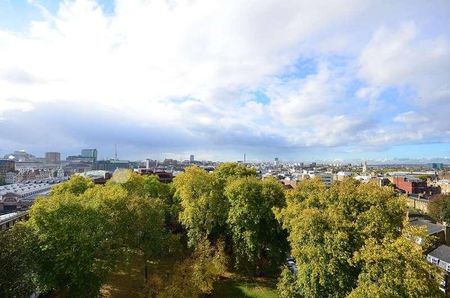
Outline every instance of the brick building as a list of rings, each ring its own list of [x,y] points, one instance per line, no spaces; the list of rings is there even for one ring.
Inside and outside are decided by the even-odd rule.
[[[395,184],[396,188],[401,190],[408,194],[418,194],[426,192],[428,188],[427,186],[427,182],[415,177],[407,176],[397,176],[393,177],[393,183]]]

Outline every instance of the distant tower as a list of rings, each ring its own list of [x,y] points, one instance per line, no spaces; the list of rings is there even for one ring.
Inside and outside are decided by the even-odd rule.
[[[280,163],[279,158],[277,157],[275,157],[274,162],[277,167]]]
[[[115,152],[114,159],[117,160],[118,160],[117,151],[117,144],[115,144]]]
[[[190,163],[193,163],[195,160],[194,155],[190,155]]]
[[[149,169],[150,167],[150,159],[146,159],[146,169]]]
[[[367,161],[364,161],[363,168],[363,172],[364,174],[367,173]]]
[[[243,158],[244,156],[243,161],[245,164],[246,162],[246,154],[245,152]]]

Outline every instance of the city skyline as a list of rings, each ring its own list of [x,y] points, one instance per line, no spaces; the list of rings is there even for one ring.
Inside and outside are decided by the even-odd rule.
[[[192,152],[187,154],[181,154],[177,155],[168,153],[151,154],[141,158],[130,158],[117,155],[115,157],[116,152],[111,155],[100,152],[95,148],[86,149],[85,147],[76,152],[74,151],[71,153],[54,151],[50,152],[34,152],[23,149],[19,150],[16,150],[6,153],[0,151],[0,159],[9,159],[8,155],[13,157],[15,152],[21,152],[29,154],[35,158],[46,159],[48,154],[53,155],[57,153],[62,162],[64,160],[68,161],[68,158],[79,157],[83,157],[83,151],[88,151],[95,150],[98,155],[98,160],[123,160],[144,162],[149,159],[158,161],[171,160],[175,160],[180,162],[185,161],[202,161],[225,162],[243,162],[247,161],[249,163],[272,162],[277,161],[289,163],[303,163],[336,164],[357,164],[365,162],[369,162],[373,165],[381,165],[385,164],[400,165],[411,165],[415,164],[420,165],[425,165],[435,163],[450,164],[450,157],[434,157],[412,158],[400,158],[384,159],[378,158],[367,159],[362,158],[344,159],[335,158],[333,159],[322,159],[318,158],[314,159],[289,159],[280,158],[275,156],[271,158],[262,159],[254,158],[248,158],[248,154],[246,153],[233,159],[221,159],[207,158],[203,155],[197,155]],[[17,156],[13,159],[17,160]]]
[[[114,145],[118,145],[119,157],[131,160],[173,158],[189,159],[190,154],[209,160],[240,160],[245,152],[248,160],[271,160],[275,157],[285,160],[311,161],[320,160],[376,160],[450,158],[450,2],[398,1],[394,3],[380,3],[376,1],[341,1],[337,2],[268,1],[264,2],[210,1],[108,1],[0,1],[0,156],[22,148],[39,156],[50,150],[68,155],[77,154],[82,148],[98,148],[100,158],[114,157]]]

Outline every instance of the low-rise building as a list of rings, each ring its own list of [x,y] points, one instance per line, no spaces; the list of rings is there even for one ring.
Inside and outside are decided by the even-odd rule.
[[[19,183],[8,185],[0,186],[0,213],[4,213],[13,212],[19,210],[25,209],[33,203],[37,196],[44,196],[48,194],[53,186],[62,181],[54,179],[52,180],[50,179],[45,181],[36,181],[25,183]]]
[[[117,169],[131,169],[130,162],[126,160],[117,160],[113,159],[111,160],[100,160],[95,162],[94,165],[94,170],[101,170],[106,171],[113,172]]]
[[[440,283],[439,289],[444,293],[448,293],[449,278],[448,275],[450,272],[450,247],[446,245],[441,245],[436,248],[428,253],[427,256],[427,261],[442,269],[445,273],[444,278]]]
[[[437,182],[436,185],[440,187],[441,191],[441,193],[446,194],[450,194],[450,179],[442,179]]]
[[[393,178],[393,182],[397,188],[403,191],[407,194],[420,194],[426,192],[428,188],[427,186],[427,182],[421,179],[415,177],[409,176],[394,176]]]
[[[346,178],[348,178],[352,177],[352,172],[346,171],[340,171],[334,176],[336,176],[336,180],[338,181],[342,181]]]

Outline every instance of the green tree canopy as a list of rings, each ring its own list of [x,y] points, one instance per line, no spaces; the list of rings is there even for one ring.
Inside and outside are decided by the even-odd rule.
[[[208,240],[205,238],[200,240],[191,256],[181,262],[176,264],[166,287],[158,297],[199,297],[203,294],[210,294],[213,290],[213,283],[226,271],[227,259],[224,250],[224,245],[222,241],[218,241],[216,246],[212,246]]]
[[[89,188],[81,194],[76,195],[69,189],[57,193],[53,193],[47,198],[41,198],[36,201],[30,211],[30,219],[27,224],[36,236],[35,250],[37,255],[34,261],[35,265],[35,279],[39,288],[44,291],[56,291],[61,294],[73,297],[93,297],[98,295],[99,288],[104,282],[107,276],[115,267],[119,259],[123,259],[125,252],[135,251],[143,255],[145,260],[143,265],[146,270],[148,259],[158,257],[164,252],[169,250],[165,246],[165,240],[169,237],[164,226],[164,207],[161,199],[151,199],[133,194],[121,185],[113,183],[102,186],[97,186]]]
[[[73,297],[91,297],[96,296],[108,273],[112,270],[114,263],[114,242],[108,221],[96,208],[101,203],[85,195],[77,196],[71,193],[53,194],[49,199],[40,199],[35,202],[30,212],[30,219],[28,223],[37,237],[36,249],[38,256],[35,261],[36,267],[36,279],[38,287],[45,291],[57,291]],[[117,196],[126,195],[126,191],[114,194]]]
[[[229,178],[241,178],[245,177],[256,176],[256,172],[255,168],[249,167],[245,165],[236,163],[226,162],[228,163],[223,163],[218,166],[215,170],[214,173],[216,173],[219,178],[225,180]]]
[[[253,272],[260,273],[270,265],[274,266],[277,268],[284,257],[287,250],[286,233],[282,229],[280,225],[275,218],[271,208],[277,207],[281,208],[285,205],[283,187],[277,181],[272,179],[260,180],[254,177],[245,177],[234,180],[228,184],[225,190],[225,194],[230,203],[230,209],[227,221],[233,240],[233,251],[237,268],[250,268]]]
[[[52,188],[52,194],[58,194],[67,193],[67,192],[75,195],[79,195],[83,193],[88,189],[94,187],[94,183],[90,178],[86,178],[79,175],[75,175],[70,178],[70,180],[60,184]]]
[[[289,234],[292,256],[296,259],[298,272],[296,281],[297,289],[301,296],[312,297],[344,297],[355,287],[361,268],[353,263],[353,255],[363,247],[365,240],[371,238],[375,241],[382,241],[386,236],[395,237],[399,235],[406,209],[405,201],[397,197],[390,187],[381,188],[377,185],[372,183],[362,184],[352,179],[347,179],[342,182],[335,182],[331,188],[326,188],[319,180],[303,181],[293,190],[287,194],[287,207],[275,211],[277,217]]]
[[[397,238],[387,237],[381,242],[371,238],[366,241],[362,249],[355,254],[354,261],[360,263],[362,270],[358,277],[358,283],[356,288],[352,290],[349,297],[353,298],[372,297],[437,297],[441,296],[438,286],[443,277],[442,272],[435,266],[427,262],[424,256],[422,247],[417,244],[406,237],[402,236]],[[422,233],[421,237],[426,237],[426,233]],[[408,234],[408,226],[405,234]]]
[[[435,196],[429,201],[428,206],[428,211],[429,215],[439,222],[445,222],[450,223],[450,195],[444,195],[442,194],[440,195]]]
[[[35,243],[33,235],[28,227],[21,222],[15,224],[12,229],[4,231],[0,231],[0,262],[1,266],[0,273],[0,297],[29,297],[34,290],[32,279],[34,250],[33,244]]]
[[[222,233],[225,225],[229,207],[228,201],[223,194],[223,184],[214,173],[208,173],[198,167],[194,166],[186,169],[184,173],[179,174],[175,179],[174,183],[176,190],[175,195],[180,202],[181,210],[179,216],[180,222],[186,227],[189,240],[189,244],[194,246],[202,239],[206,237],[218,239]]]

